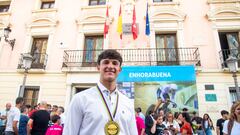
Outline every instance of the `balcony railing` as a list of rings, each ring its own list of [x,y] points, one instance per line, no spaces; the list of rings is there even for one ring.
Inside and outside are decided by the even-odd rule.
[[[33,60],[31,65],[31,69],[45,69],[46,67],[48,55],[45,53],[28,53],[29,54],[33,57]],[[26,53],[25,54],[23,53],[22,53],[20,58],[19,60],[18,69],[20,69],[24,68],[23,65],[23,57]]]
[[[122,55],[123,59],[123,65],[127,65],[129,66],[133,65],[143,66],[170,65],[193,65],[200,66],[200,57],[198,48],[167,48],[169,49],[163,48],[146,48],[144,49],[115,49]],[[97,59],[98,55],[104,50],[66,50],[64,51],[63,62],[63,67],[91,67],[96,66],[97,62]]]
[[[237,58],[238,60],[238,68],[240,66],[239,51],[240,50],[234,49],[221,49],[223,50],[219,51],[219,54],[222,68],[227,68],[226,60],[229,58],[229,55],[233,55],[232,56]]]

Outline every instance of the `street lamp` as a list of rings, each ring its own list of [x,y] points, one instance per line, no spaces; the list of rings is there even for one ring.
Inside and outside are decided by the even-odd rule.
[[[33,58],[30,54],[23,54],[22,58],[23,56],[23,63],[24,73],[24,77],[21,89],[20,90],[20,94],[19,94],[22,98],[23,96],[23,95],[25,87],[26,80],[28,71],[31,67],[32,62]]]
[[[240,100],[240,93],[237,80],[237,73],[236,75],[238,68],[238,59],[237,58],[232,56],[233,55],[229,55],[229,57],[226,61],[228,67],[230,71],[231,72],[232,72],[235,85],[237,96],[237,100]]]

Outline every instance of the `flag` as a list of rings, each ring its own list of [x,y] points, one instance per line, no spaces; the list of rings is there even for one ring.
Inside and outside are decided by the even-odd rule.
[[[109,25],[109,19],[108,6],[107,7],[106,14],[106,18],[104,26],[104,38],[106,38],[107,33],[108,35]]]
[[[150,26],[149,22],[148,9],[148,2],[147,4],[146,17],[146,24],[145,33],[148,37],[150,34]]]
[[[136,19],[135,6],[134,7],[133,12],[133,16],[132,29],[133,39],[135,40],[136,39],[138,35],[137,36],[138,31],[137,30]]]
[[[121,6],[120,4],[119,14],[118,21],[117,32],[119,33],[120,37],[121,40],[122,38],[122,17],[121,10]]]

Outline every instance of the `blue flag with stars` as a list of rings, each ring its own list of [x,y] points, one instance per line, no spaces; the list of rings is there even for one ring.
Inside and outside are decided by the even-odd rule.
[[[150,34],[150,26],[148,12],[148,2],[147,4],[146,17],[146,24],[145,33],[148,37]]]

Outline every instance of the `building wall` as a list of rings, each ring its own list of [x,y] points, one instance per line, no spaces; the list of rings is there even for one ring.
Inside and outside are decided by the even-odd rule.
[[[109,5],[110,26],[109,33],[105,42],[104,48],[123,48],[127,49],[132,48],[153,48],[156,46],[155,39],[155,34],[168,33],[176,33],[177,37],[178,47],[199,47],[200,53],[201,67],[196,67],[197,85],[200,116],[206,112],[210,113],[210,115],[215,120],[220,116],[219,112],[223,109],[229,109],[231,104],[228,87],[234,87],[233,78],[229,72],[221,67],[219,52],[221,49],[218,34],[219,31],[240,31],[239,17],[240,15],[239,7],[240,3],[239,0],[232,0],[232,2],[227,2],[224,0],[175,0],[171,3],[153,3],[149,1],[149,10],[151,33],[149,37],[145,36],[145,25],[146,1],[140,0],[110,0]],[[83,69],[78,67],[66,70],[62,68],[64,50],[83,50],[84,42],[84,36],[89,35],[103,34],[103,28],[105,20],[106,5],[98,6],[88,6],[88,0],[55,0],[55,5],[54,9],[44,10],[39,9],[41,1],[39,0],[30,1],[26,0],[12,0],[9,12],[5,14],[0,14],[0,30],[10,25],[12,30],[10,38],[16,38],[16,43],[13,50],[4,40],[1,40],[0,51],[0,108],[4,108],[4,104],[9,101],[13,101],[18,96],[19,88],[22,83],[23,75],[23,70],[17,69],[21,52],[22,53],[30,52],[31,48],[33,37],[49,36],[47,50],[48,58],[47,65],[45,70],[30,70],[27,77],[26,86],[35,85],[40,86],[40,91],[39,100],[47,100],[50,104],[64,105],[66,108],[77,87],[89,87],[96,84],[99,76],[95,68],[87,68]],[[132,23],[132,6],[136,6],[137,23],[139,24],[139,34],[137,39],[133,40],[132,35],[124,35],[121,41],[117,32],[117,26],[118,14],[120,1],[122,5],[123,23]],[[205,102],[205,94],[217,94],[217,102]],[[207,91],[203,88],[205,84],[213,84],[216,90]]]

